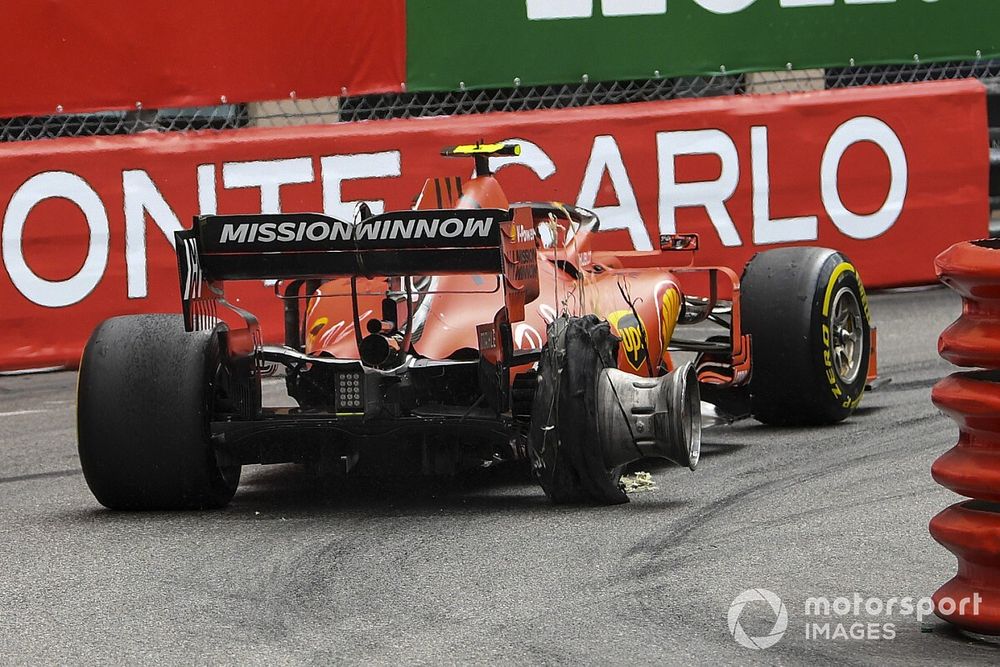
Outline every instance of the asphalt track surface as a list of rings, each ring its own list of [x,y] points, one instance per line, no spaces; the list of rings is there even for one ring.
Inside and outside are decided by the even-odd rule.
[[[959,313],[959,300],[945,289],[873,295],[871,308],[879,326],[882,372],[894,380],[886,390],[867,396],[856,416],[840,426],[821,429],[775,429],[747,422],[706,432],[703,463],[695,473],[647,463],[658,489],[635,494],[630,504],[611,508],[550,506],[538,488],[514,471],[486,470],[445,485],[422,482],[343,483],[310,476],[296,466],[248,467],[235,500],[224,512],[127,514],[103,510],[88,492],[75,454],[74,373],[0,377],[0,662],[33,664],[416,663],[744,664],[997,662],[995,646],[956,633],[934,618],[852,616],[814,621],[894,623],[895,639],[806,639],[805,598],[928,596],[955,571],[955,559],[927,535],[929,517],[959,498],[932,483],[930,463],[956,441],[956,428],[928,402],[931,385],[953,369],[935,355],[936,335]],[[738,593],[758,586],[773,591],[785,601],[789,622],[784,638],[766,650],[743,649],[728,632],[727,611]],[[769,607],[752,602],[739,619],[749,635],[767,634],[776,619]]]

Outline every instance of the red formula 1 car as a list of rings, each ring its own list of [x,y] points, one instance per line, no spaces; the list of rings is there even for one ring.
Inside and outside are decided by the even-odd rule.
[[[528,460],[545,493],[555,501],[625,502],[620,478],[626,465],[642,457],[660,457],[694,469],[699,458],[703,412],[718,422],[751,415],[768,424],[835,423],[852,414],[874,372],[874,334],[860,277],[847,258],[828,248],[788,248],[759,253],[739,276],[728,268],[695,266],[696,235],[665,235],[654,252],[598,252],[589,243],[599,224],[593,212],[553,202],[510,203],[489,168],[489,156],[517,154],[517,145],[474,145],[446,149],[442,154],[475,159],[476,178],[428,178],[413,210],[373,214],[361,203],[352,222],[315,214],[204,216],[176,236],[184,316],[148,315],[112,318],[95,329],[81,361],[78,403],[79,454],[88,484],[102,505],[126,509],[219,507],[233,498],[243,463],[313,462],[352,473],[375,461],[381,469],[446,474],[503,460]],[[263,346],[256,318],[224,300],[223,280],[276,280],[275,293],[284,303],[285,345]],[[261,377],[281,367],[296,408],[262,406]]]

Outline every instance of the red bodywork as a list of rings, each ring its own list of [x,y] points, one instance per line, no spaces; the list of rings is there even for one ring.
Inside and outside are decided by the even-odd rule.
[[[545,245],[537,235],[538,298],[508,307],[514,350],[538,350],[544,345],[547,325],[563,311],[574,315],[593,314],[608,321],[620,340],[618,368],[640,376],[657,376],[674,368],[668,348],[684,304],[684,294],[698,294],[713,304],[721,300],[731,303],[731,353],[721,367],[717,363],[698,369],[700,383],[738,386],[750,381],[750,337],[742,333],[740,318],[739,276],[728,267],[694,267],[692,250],[591,252],[588,229],[571,231],[570,219],[537,210],[521,222],[537,231],[548,225],[554,230],[553,242]],[[425,278],[426,284],[413,294],[414,327],[411,348],[422,357],[441,360],[483,351],[478,330],[502,311],[511,290],[504,290],[506,277],[487,275],[444,275]],[[325,282],[309,301],[305,322],[305,350],[307,354],[329,354],[339,358],[359,358],[354,325],[350,279],[344,278]],[[457,177],[428,179],[417,201],[415,209],[482,208],[508,209],[511,205],[496,179],[489,174],[464,183]],[[385,279],[357,279],[359,322],[378,317],[385,290]],[[876,330],[873,326],[868,382],[878,379]],[[548,208],[558,210],[560,205],[552,202]]]
[[[593,313],[609,322],[620,340],[618,365],[621,370],[641,376],[655,376],[674,367],[667,349],[684,302],[681,287],[685,272],[700,273],[704,282],[724,282],[722,298],[734,301],[734,376],[701,377],[702,381],[718,384],[739,384],[749,376],[749,347],[747,338],[739,335],[738,308],[738,276],[728,268],[661,268],[692,252],[653,252],[593,253],[589,250],[589,229],[574,229],[568,217],[526,208],[524,222],[534,227],[537,247],[539,296],[525,305],[520,319],[517,306],[509,307],[514,350],[538,350],[544,345],[547,324],[563,311],[576,315]],[[447,275],[428,278],[414,296],[414,331],[411,343],[415,353],[430,359],[448,359],[480,350],[477,327],[491,321],[505,305],[504,277],[488,275]],[[308,304],[305,331],[306,354],[330,354],[339,358],[358,358],[349,278],[325,282]],[[458,178],[429,179],[416,203],[416,209],[467,208],[509,209],[510,203],[494,177],[485,175],[463,184]],[[357,279],[359,322],[379,317],[385,289],[385,279]],[[540,227],[550,226],[552,243],[543,243]],[[558,212],[558,203],[549,207]]]

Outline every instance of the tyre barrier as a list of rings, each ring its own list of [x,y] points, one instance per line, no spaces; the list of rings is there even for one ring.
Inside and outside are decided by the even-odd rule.
[[[937,383],[932,392],[932,402],[959,425],[958,443],[934,462],[931,474],[936,482],[970,499],[953,505],[935,516],[930,523],[930,532],[933,538],[958,558],[958,573],[933,595],[936,615],[964,630],[989,635],[1000,635],[1000,238],[956,244],[937,257],[934,263],[940,280],[963,297],[962,315],[940,335],[938,347],[940,355],[953,364],[968,368],[985,369],[955,373]],[[955,604],[963,600],[976,600],[974,605]]]

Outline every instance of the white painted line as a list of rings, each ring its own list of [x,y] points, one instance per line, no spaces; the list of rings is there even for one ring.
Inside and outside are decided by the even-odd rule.
[[[44,410],[18,410],[20,411],[0,412],[0,417],[5,417],[22,415],[31,414],[37,414],[47,412]]]
[[[67,366],[50,366],[52,367],[47,367],[27,369],[7,371],[0,371],[0,377],[7,376],[15,376],[32,374],[47,373],[58,371],[66,370]]]

